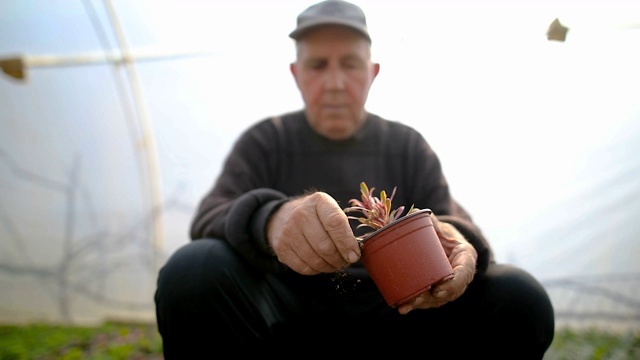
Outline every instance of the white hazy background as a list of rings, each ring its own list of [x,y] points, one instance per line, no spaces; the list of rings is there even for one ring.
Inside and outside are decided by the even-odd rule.
[[[66,65],[29,68],[27,82],[0,76],[0,290],[0,321],[86,321],[114,317],[153,319],[153,294],[157,269],[174,250],[188,241],[188,227],[196,205],[213,183],[234,141],[247,126],[266,117],[301,108],[302,101],[287,67],[294,58],[293,41],[287,37],[299,12],[316,1],[94,0],[4,0],[0,2],[0,58],[15,55],[69,57],[87,53],[120,52],[125,44],[133,55],[205,52],[202,56],[171,57],[136,62],[137,77],[131,78],[122,64]],[[639,263],[640,145],[640,1],[353,1],[365,10],[373,40],[373,59],[381,64],[381,71],[373,86],[367,108],[384,117],[406,123],[421,131],[440,156],[454,195],[467,208],[493,244],[498,261],[521,265],[549,286],[557,311],[576,305],[552,285],[560,280],[599,277],[632,279],[633,290],[615,288],[611,309],[640,325]],[[144,141],[143,119],[137,114],[130,79],[139,80],[142,97],[137,103],[150,124],[154,142]],[[570,28],[565,42],[548,41],[545,32],[555,18]],[[112,5],[127,42],[119,45],[107,8]],[[149,193],[152,182],[161,185],[163,206],[154,208]],[[149,158],[158,159],[159,173],[149,172]]]

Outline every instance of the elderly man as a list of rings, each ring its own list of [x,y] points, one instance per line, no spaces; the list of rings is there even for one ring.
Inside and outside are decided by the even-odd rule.
[[[202,200],[192,223],[191,241],[174,253],[160,272],[156,295],[157,317],[166,359],[209,358],[229,352],[268,350],[278,354],[371,355],[385,349],[421,355],[420,351],[443,354],[448,358],[478,358],[541,359],[554,337],[554,311],[545,290],[530,274],[513,266],[495,263],[489,243],[466,210],[452,197],[437,154],[417,131],[401,123],[376,116],[365,110],[368,93],[381,67],[371,60],[371,40],[362,9],[346,1],[328,0],[309,7],[298,16],[296,29],[289,36],[296,41],[297,59],[289,66],[304,101],[304,109],[260,120],[238,137],[215,184]],[[454,271],[454,279],[437,285],[396,308],[389,307],[361,263],[357,224],[350,222],[343,210],[350,198],[357,198],[361,181],[382,190],[397,187],[396,203],[431,209],[436,226],[455,242],[445,248]]]

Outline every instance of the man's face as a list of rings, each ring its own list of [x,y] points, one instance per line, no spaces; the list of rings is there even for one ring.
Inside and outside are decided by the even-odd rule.
[[[320,134],[332,140],[342,140],[351,137],[365,122],[365,105],[371,85],[379,70],[379,64],[371,62],[370,43],[359,34],[346,28],[330,26],[317,29],[310,32],[298,41],[297,61],[290,66],[306,106],[306,114],[311,126]]]

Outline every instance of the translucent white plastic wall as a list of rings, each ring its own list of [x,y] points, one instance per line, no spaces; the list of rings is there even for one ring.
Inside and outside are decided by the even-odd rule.
[[[23,54],[32,59],[25,82],[2,74],[0,85],[0,322],[40,321],[93,322],[116,318],[154,321],[153,295],[157,269],[174,250],[188,241],[188,228],[195,206],[213,182],[235,138],[252,122],[303,106],[287,66],[294,56],[293,44],[287,35],[294,27],[296,14],[315,1],[124,1],[10,0],[0,2],[0,59]],[[531,271],[548,286],[559,314],[571,320],[576,309],[589,316],[595,306],[636,326],[640,320],[640,266],[634,257],[639,252],[640,160],[640,4],[631,1],[565,2],[514,1],[356,1],[368,14],[375,58],[382,66],[369,97],[368,110],[419,128],[441,157],[455,196],[466,206],[492,242],[499,261],[510,261]],[[127,48],[136,62],[72,64],[72,59],[121,54]],[[555,17],[570,28],[565,42],[547,40],[546,30]],[[43,66],[42,59],[68,60],[67,65]]]

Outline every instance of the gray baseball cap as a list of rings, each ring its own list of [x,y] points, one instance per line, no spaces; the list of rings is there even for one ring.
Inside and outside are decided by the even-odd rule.
[[[340,25],[348,27],[360,33],[371,43],[371,39],[367,27],[365,15],[361,8],[356,5],[343,0],[326,0],[309,7],[300,14],[297,18],[297,28],[288,35],[292,38],[298,40],[305,34],[312,29],[320,26],[329,25]]]

